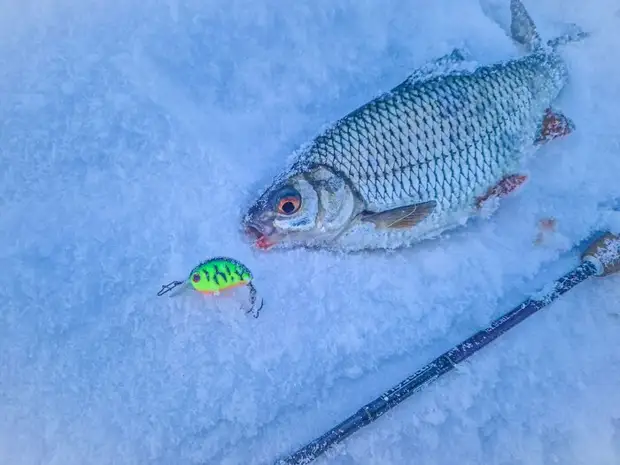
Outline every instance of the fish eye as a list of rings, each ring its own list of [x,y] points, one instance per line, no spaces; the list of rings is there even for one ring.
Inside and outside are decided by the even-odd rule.
[[[278,213],[285,215],[291,215],[297,212],[301,206],[301,196],[297,192],[293,191],[287,190],[279,199],[277,203],[277,209]]]
[[[278,203],[278,212],[285,215],[291,215],[298,211],[300,206],[301,206],[301,202],[299,197],[288,196],[280,199]]]
[[[192,278],[193,282],[199,282],[201,278],[199,273],[194,273],[196,274],[193,274]]]

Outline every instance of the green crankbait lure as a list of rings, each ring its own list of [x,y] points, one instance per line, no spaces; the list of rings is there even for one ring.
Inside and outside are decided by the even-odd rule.
[[[261,298],[260,306],[256,309],[257,292],[252,282],[253,276],[250,270],[243,264],[231,258],[225,257],[217,257],[208,260],[200,264],[193,269],[185,281],[172,281],[171,283],[164,285],[157,295],[161,296],[174,289],[179,286],[183,287],[170,295],[172,297],[179,294],[184,291],[192,288],[197,291],[209,295],[218,295],[223,292],[244,285],[249,287],[250,293],[250,308],[246,313],[252,312],[254,317],[257,318],[263,306],[263,302]]]

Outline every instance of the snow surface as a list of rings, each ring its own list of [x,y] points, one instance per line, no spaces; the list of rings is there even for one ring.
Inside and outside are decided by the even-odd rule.
[[[460,46],[483,64],[518,55],[518,50],[478,1],[368,0],[167,0],[3,0],[0,11],[0,303],[0,463],[13,465],[136,464],[267,464],[307,442],[577,263],[578,253],[569,249],[590,233],[619,221],[596,207],[620,195],[620,68],[616,51],[620,38],[620,6],[616,0],[529,0],[525,2],[545,39],[560,34],[565,23],[576,22],[593,36],[563,49],[573,78],[557,103],[579,128],[570,137],[547,144],[526,168],[531,180],[490,219],[418,247],[387,254],[340,255],[303,250],[265,255],[251,250],[238,232],[243,209],[280,169],[290,153],[328,123],[398,83],[417,67]],[[319,460],[317,464],[562,464],[620,464],[620,276],[586,282],[491,345],[453,373],[414,396]],[[266,305],[257,320],[194,294],[179,299],[157,298],[160,285],[185,276],[193,266],[212,255],[231,255],[251,267]],[[533,246],[539,219],[555,216],[558,230],[543,245]]]

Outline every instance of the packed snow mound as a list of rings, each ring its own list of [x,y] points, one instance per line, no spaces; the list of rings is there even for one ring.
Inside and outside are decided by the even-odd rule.
[[[414,248],[388,253],[343,255],[305,250],[266,254],[252,250],[239,232],[241,213],[295,150],[327,124],[401,81],[414,69],[459,47],[482,64],[517,56],[519,51],[488,13],[502,6],[457,1],[341,0],[214,0],[35,2],[29,0],[5,4],[0,22],[0,263],[0,462],[13,465],[186,464],[264,464],[294,450],[332,425],[578,262],[570,247],[595,230],[620,222],[598,206],[620,196],[620,66],[613,52],[620,41],[620,8],[616,1],[551,0],[525,2],[545,39],[555,37],[567,23],[577,23],[592,36],[563,48],[571,79],[556,105],[577,124],[575,133],[545,145],[527,167],[529,182],[490,218]],[[618,277],[582,285],[480,353],[459,370],[415,396],[316,463],[453,465],[455,457],[468,464],[578,464],[617,465],[620,461],[620,317]],[[258,320],[195,293],[175,300],[155,296],[162,284],[185,276],[199,261],[218,255],[232,256],[250,267],[265,305]],[[555,230],[535,245],[541,219],[554,218]]]

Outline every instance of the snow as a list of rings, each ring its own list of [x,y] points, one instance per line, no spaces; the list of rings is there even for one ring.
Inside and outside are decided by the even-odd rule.
[[[244,208],[285,164],[288,155],[328,123],[403,80],[415,68],[460,46],[482,64],[517,56],[518,50],[477,1],[307,0],[285,3],[272,0],[213,0],[38,2],[5,0],[0,21],[0,264],[0,462],[13,464],[267,464],[308,442],[579,262],[571,246],[598,229],[618,227],[618,219],[598,206],[620,196],[620,81],[613,49],[620,39],[620,8],[615,0],[595,0],[585,10],[578,0],[526,1],[544,39],[560,34],[564,23],[576,22],[593,36],[563,48],[572,79],[557,104],[578,126],[574,135],[545,145],[528,165],[529,183],[503,203],[493,217],[414,248],[388,253],[342,255],[306,250],[266,254],[250,250],[238,230]],[[414,396],[315,462],[335,464],[474,464],[616,464],[620,462],[620,361],[619,276],[584,283],[480,352],[457,370]],[[214,255],[230,255],[250,267],[265,305],[258,320],[196,294],[174,299],[155,296],[163,283],[184,278],[195,264]],[[555,217],[558,229],[542,245],[534,246],[538,220]]]

